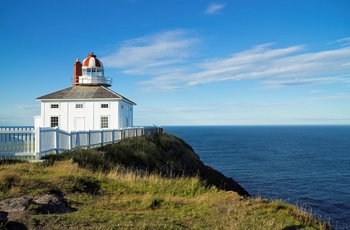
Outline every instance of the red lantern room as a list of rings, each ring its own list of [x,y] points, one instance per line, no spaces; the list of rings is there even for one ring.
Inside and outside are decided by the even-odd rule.
[[[104,68],[102,62],[98,59],[95,57],[97,56],[92,53],[90,53],[86,59],[84,59],[82,63],[77,59],[74,65],[74,75],[73,86],[82,85],[100,85],[108,87],[112,85],[112,79],[104,76]]]

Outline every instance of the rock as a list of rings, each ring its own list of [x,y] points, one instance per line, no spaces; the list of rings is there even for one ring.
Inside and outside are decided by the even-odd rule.
[[[39,196],[34,197],[33,200],[33,204],[37,205],[38,209],[37,211],[41,214],[58,214],[75,211],[75,210],[67,205],[62,193],[58,191],[52,191],[51,193]]]
[[[0,201],[0,222],[8,222],[5,227],[9,227],[8,229],[24,229],[17,227],[23,223],[27,223],[31,215],[36,214],[58,214],[75,211],[76,210],[68,206],[64,198],[63,194],[59,191],[54,190],[49,193],[42,195],[32,197],[34,196],[25,195],[20,197],[12,198],[5,199]],[[10,224],[12,226],[18,226],[15,228],[10,228]]]
[[[22,224],[16,221],[25,222],[29,219],[29,216],[25,210],[27,209],[32,202],[32,196],[25,195],[20,197],[12,198],[5,199],[0,201],[0,212],[4,212],[7,214],[6,229],[24,229],[17,226]],[[9,220],[16,220],[15,222]]]
[[[0,223],[5,223],[8,219],[8,213],[6,212],[0,211]]]
[[[0,211],[9,212],[14,212],[25,211],[32,201],[32,197],[30,196],[24,195],[26,196],[20,196],[22,197],[3,199],[5,200],[0,201]]]

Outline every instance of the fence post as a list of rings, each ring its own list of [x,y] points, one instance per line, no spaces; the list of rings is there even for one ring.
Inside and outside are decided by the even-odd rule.
[[[80,131],[77,131],[76,143],[75,147],[77,148],[78,147],[79,148],[81,144],[80,143]]]
[[[88,133],[88,148],[90,148],[91,144],[91,130],[89,130]]]
[[[40,159],[41,157],[41,129],[40,127],[37,127],[37,129],[35,129],[35,135],[34,140],[35,146],[34,150],[35,148],[34,154],[35,152],[35,157],[36,159]]]
[[[105,131],[101,130],[101,148],[103,145],[103,136],[104,132]]]
[[[60,145],[59,140],[59,128],[57,127],[55,127],[55,132],[56,146],[56,154],[60,153],[59,152],[59,148],[60,147],[59,143]]]
[[[74,132],[70,132],[69,135],[69,145],[68,150],[71,150],[73,145],[72,142],[73,144],[73,137],[72,139],[73,133]]]

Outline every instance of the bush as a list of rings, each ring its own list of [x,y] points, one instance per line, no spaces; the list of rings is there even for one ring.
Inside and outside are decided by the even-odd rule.
[[[101,171],[105,172],[109,171],[113,168],[113,164],[109,161],[104,158],[104,154],[101,152],[99,152],[95,149],[89,149],[85,150],[81,149],[75,149],[77,150],[67,151],[60,154],[52,154],[44,156],[43,159],[46,159],[45,164],[46,166],[53,165],[53,163],[57,162],[58,161],[62,161],[73,160],[74,163],[78,163],[80,167],[89,169],[95,171]]]

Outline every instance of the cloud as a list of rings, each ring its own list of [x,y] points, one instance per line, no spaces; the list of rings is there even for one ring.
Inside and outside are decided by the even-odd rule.
[[[167,66],[178,63],[190,56],[193,55],[193,47],[199,40],[194,36],[189,37],[189,31],[181,30],[174,30],[172,31],[168,31],[127,41],[126,41],[121,45],[120,49],[108,56],[101,58],[101,59],[106,67],[127,68],[126,73],[139,73],[152,72],[149,70],[155,70],[159,73],[157,70],[161,70],[160,67]]]
[[[40,111],[40,104],[15,104],[15,106],[14,104],[15,108],[22,110],[35,111]]]
[[[279,79],[262,81],[262,84],[263,88],[278,88],[286,86],[310,85],[328,84],[337,83],[341,83],[350,84],[350,73],[349,75],[345,75],[329,77],[323,77],[317,78],[319,77],[309,78],[295,78],[289,79],[283,80],[285,79]],[[315,91],[318,92],[320,91]]]
[[[108,56],[101,58],[105,66],[119,68],[126,74],[140,76],[148,76],[148,80],[138,82],[143,91],[170,91],[181,90],[198,85],[224,81],[234,81],[250,79],[257,80],[262,88],[275,88],[302,85],[339,83],[349,84],[350,68],[350,46],[344,46],[335,49],[312,52],[308,51],[305,45],[297,45],[280,48],[274,48],[275,44],[271,43],[257,45],[251,49],[229,55],[223,58],[213,58],[200,60],[197,49],[201,41],[193,31],[181,30],[173,30],[139,38],[124,42],[118,50]]]
[[[345,38],[339,39],[331,43],[340,43],[344,46],[349,46],[350,44],[350,37]]]
[[[303,50],[303,46],[294,46],[278,49],[271,49],[271,44],[267,44],[256,47],[250,50],[235,54],[228,58],[224,58],[216,61],[209,61],[201,65],[202,69],[200,73],[192,74],[193,78],[189,82],[190,85],[194,85],[216,81],[250,79],[298,79],[298,81],[285,81],[284,85],[291,85],[292,83],[303,84],[315,82],[304,78],[307,77],[322,76],[338,74],[350,71],[349,60],[350,56],[349,47],[340,49],[313,53],[307,53],[299,54]]]
[[[216,13],[225,7],[225,4],[215,3],[213,3],[209,5],[205,11],[206,14],[214,14]]]

